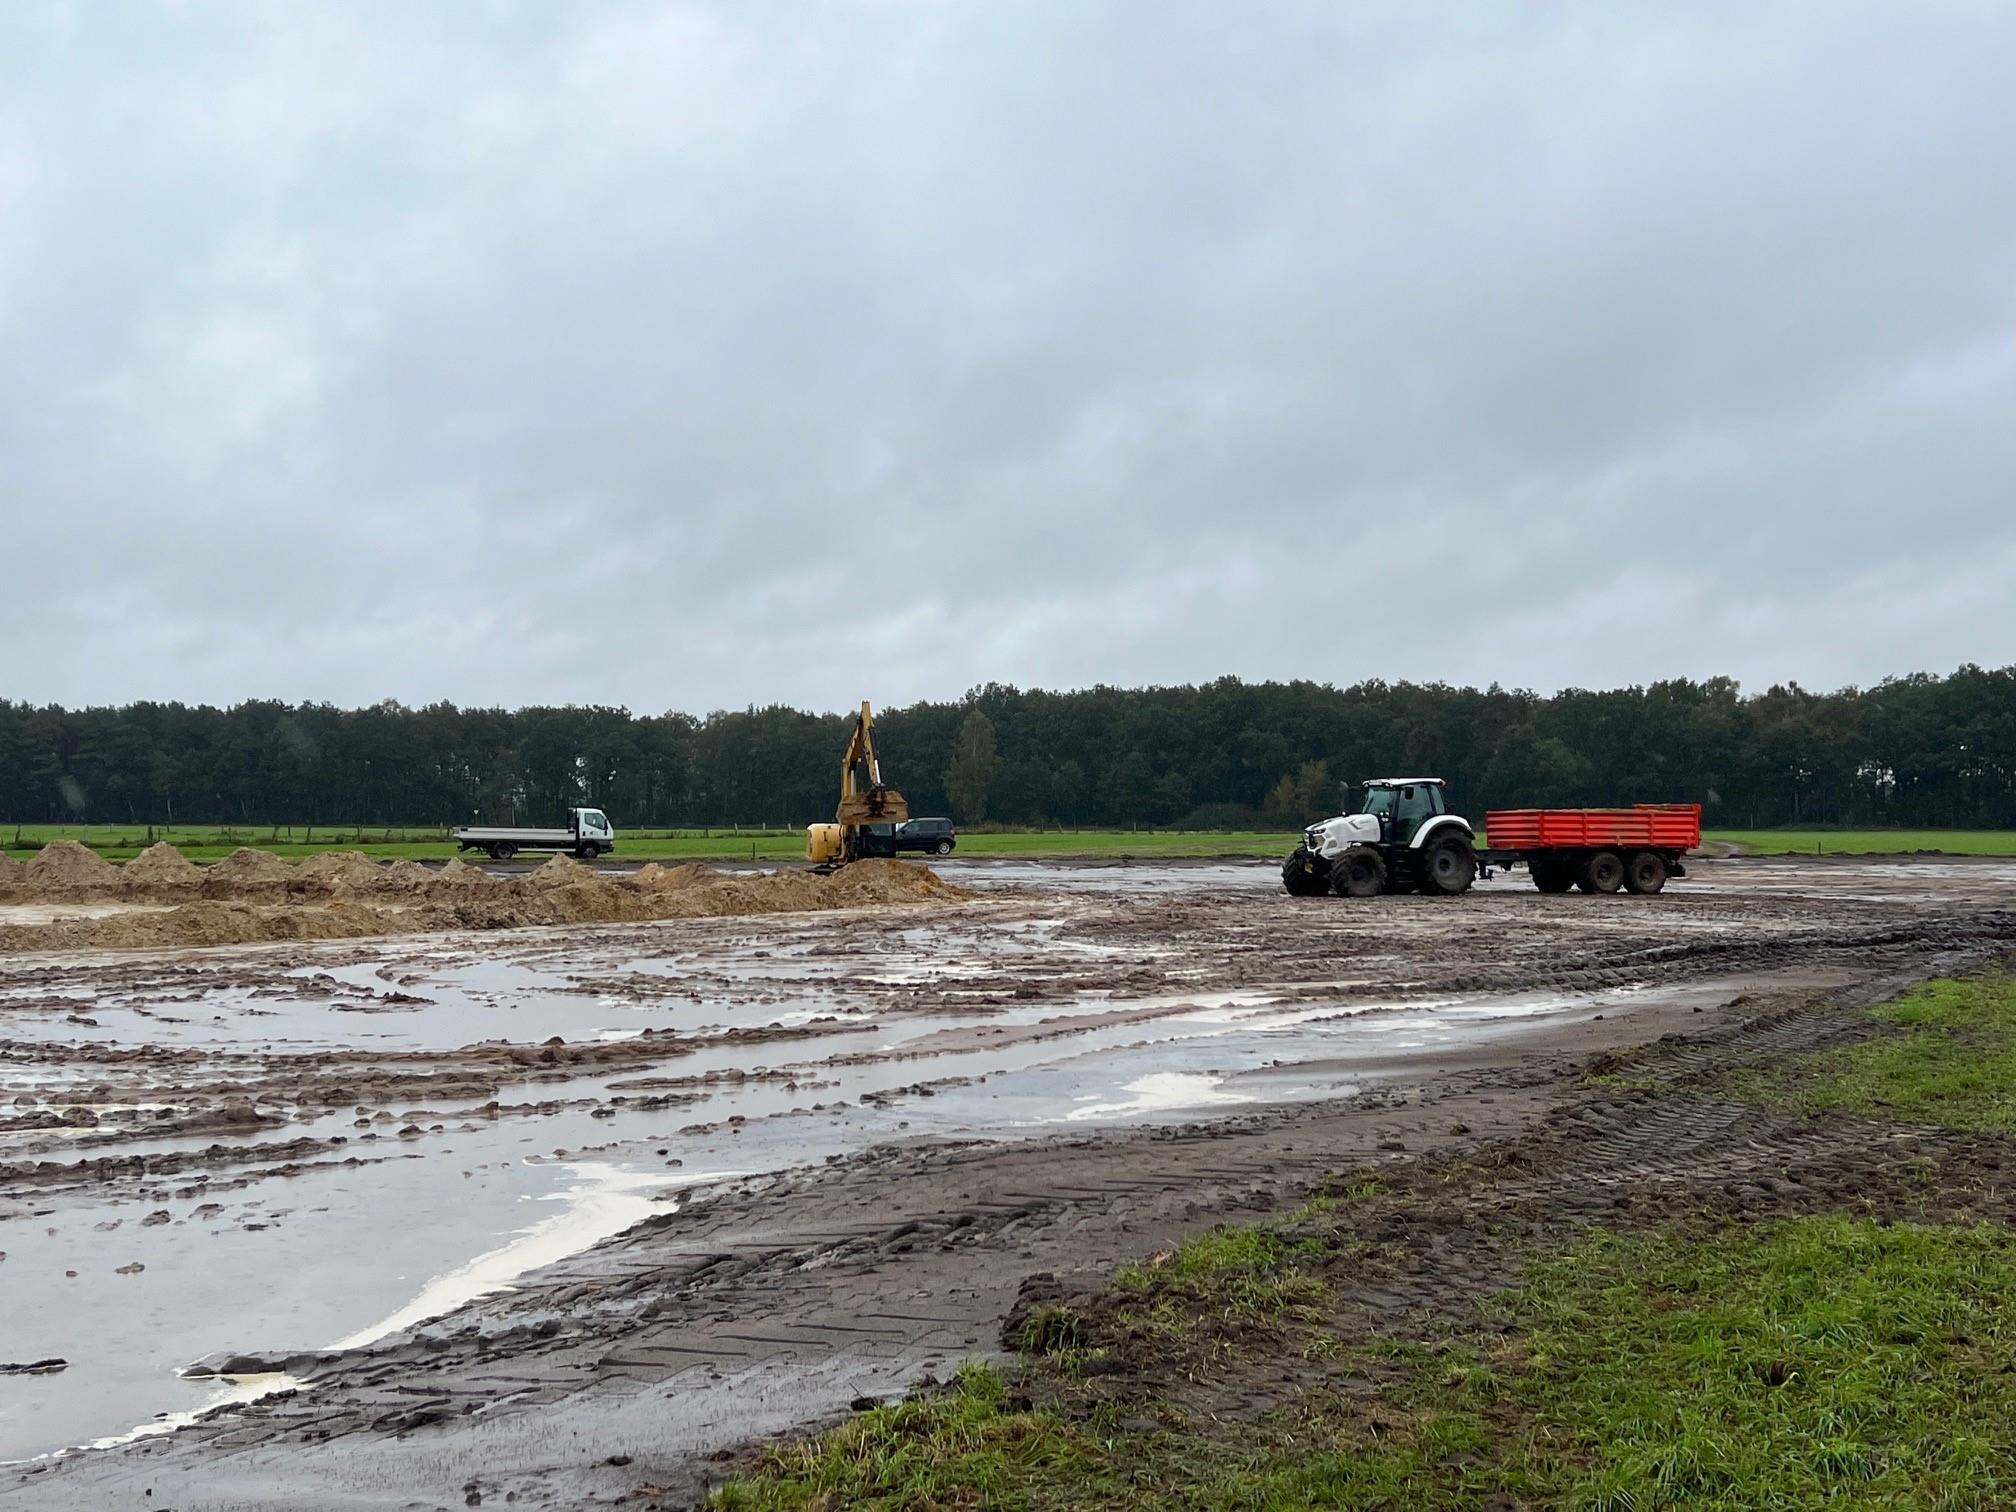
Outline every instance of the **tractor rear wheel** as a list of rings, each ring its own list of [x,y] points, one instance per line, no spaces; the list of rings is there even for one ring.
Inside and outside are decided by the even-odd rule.
[[[1358,898],[1373,897],[1384,891],[1386,883],[1386,868],[1382,857],[1373,849],[1363,846],[1355,846],[1346,850],[1331,863],[1329,885],[1337,895]]]
[[[1468,842],[1455,836],[1444,836],[1430,843],[1419,861],[1419,892],[1429,896],[1454,896],[1466,891],[1475,879],[1476,861],[1473,849]]]
[[[1535,886],[1539,891],[1549,894],[1564,894],[1576,884],[1572,870],[1556,859],[1550,857],[1536,859],[1528,863],[1529,871]]]
[[[1329,891],[1328,878],[1317,863],[1320,859],[1308,851],[1306,847],[1298,847],[1285,861],[1282,868],[1282,879],[1285,890],[1292,896],[1301,897],[1321,896]]]
[[[1622,859],[1616,851],[1602,850],[1591,854],[1584,863],[1578,884],[1585,891],[1593,893],[1614,894],[1623,886],[1625,879],[1625,867]]]
[[[1638,851],[1627,858],[1624,884],[1631,893],[1639,895],[1652,895],[1661,892],[1667,880],[1668,870],[1664,858],[1653,851]]]

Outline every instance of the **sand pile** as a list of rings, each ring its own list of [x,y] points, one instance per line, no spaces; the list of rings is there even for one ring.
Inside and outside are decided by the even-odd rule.
[[[268,852],[248,847],[240,847],[206,869],[200,889],[205,897],[226,899],[283,895],[300,880],[300,874],[292,864]]]
[[[433,874],[430,890],[435,893],[449,892],[456,893],[487,889],[494,886],[494,879],[487,873],[456,858],[451,858]]]
[[[22,882],[25,889],[38,895],[55,896],[110,892],[117,886],[119,868],[76,841],[58,840],[49,843],[29,861],[24,869]]]
[[[377,879],[382,867],[363,852],[350,850],[317,853],[303,860],[296,868],[297,876],[312,885],[337,891],[370,887]]]
[[[377,869],[377,874],[368,884],[369,891],[377,894],[404,897],[421,897],[431,892],[438,874],[431,868],[408,858],[402,858]]]
[[[522,885],[530,890],[544,891],[577,886],[599,875],[593,868],[585,866],[563,854],[555,854],[522,879]]]
[[[951,902],[970,896],[920,864],[881,860],[858,863],[828,877],[793,868],[772,874],[722,872],[705,866],[651,867],[619,881],[559,855],[523,877],[503,882],[456,860],[437,870],[406,859],[383,868],[358,853],[317,856],[298,868],[266,852],[245,848],[209,868],[197,868],[165,845],[130,864],[124,896],[173,896],[180,878],[196,875],[202,900],[169,909],[0,927],[0,950],[139,949],[550,925],[613,923]],[[101,879],[119,880],[121,871],[75,843],[58,842],[22,871],[17,896],[112,893]]]
[[[120,868],[119,877],[122,892],[149,896],[195,891],[201,884],[205,872],[164,840],[150,846]]]
[[[23,879],[25,868],[22,863],[0,850],[0,893],[8,892]]]
[[[872,859],[856,862],[823,879],[824,907],[854,907],[957,900],[972,896],[968,890],[947,882],[925,864],[888,859]]]

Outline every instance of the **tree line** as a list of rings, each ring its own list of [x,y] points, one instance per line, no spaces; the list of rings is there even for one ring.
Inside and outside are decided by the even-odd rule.
[[[978,822],[1075,827],[1291,828],[1338,809],[1366,776],[1441,774],[1458,809],[1700,800],[1712,825],[1742,828],[1800,824],[2016,828],[2016,669],[1964,666],[1947,676],[1919,674],[1822,694],[1788,684],[1747,696],[1727,677],[1558,694],[1374,681],[1348,686],[1221,679],[1204,685],[1050,692],[987,684],[957,701],[923,702],[879,714],[876,733],[886,779],[906,792],[914,812]],[[849,718],[776,706],[705,715],[641,715],[609,707],[410,708],[388,701],[364,709],[252,700],[227,708],[151,702],[76,710],[0,700],[0,817],[12,822],[432,824],[554,821],[569,805],[601,805],[620,827],[798,825],[832,814]]]

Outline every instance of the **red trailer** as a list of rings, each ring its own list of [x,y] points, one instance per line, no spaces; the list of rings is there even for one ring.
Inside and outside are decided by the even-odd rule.
[[[1626,808],[1588,809],[1518,809],[1487,812],[1485,844],[1476,857],[1483,866],[1523,863],[1540,891],[1560,894],[1575,886],[1586,892],[1614,893],[1621,888],[1640,894],[1659,893],[1669,877],[1685,875],[1683,855],[1700,844],[1700,804],[1641,804]]]

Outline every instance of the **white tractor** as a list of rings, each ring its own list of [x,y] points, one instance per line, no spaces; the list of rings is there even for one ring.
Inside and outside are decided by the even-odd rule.
[[[1358,810],[1308,827],[1301,845],[1283,863],[1283,882],[1289,894],[1311,897],[1328,892],[1350,897],[1369,897],[1385,892],[1417,891],[1439,897],[1466,892],[1479,872],[1474,830],[1467,820],[1446,810],[1443,780],[1431,776],[1369,779]]]

